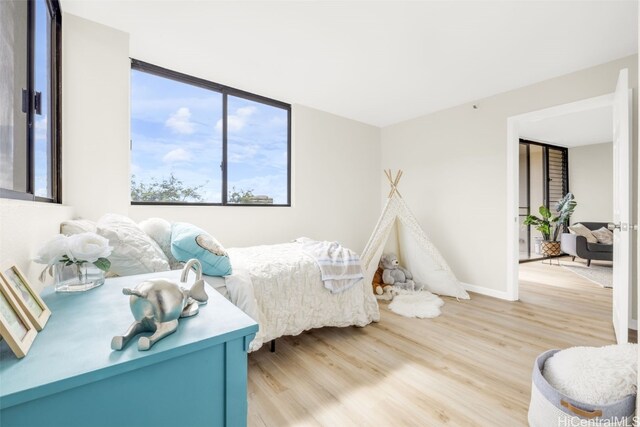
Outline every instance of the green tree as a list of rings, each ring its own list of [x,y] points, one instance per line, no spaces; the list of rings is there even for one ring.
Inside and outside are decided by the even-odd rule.
[[[242,189],[236,190],[235,185],[229,192],[228,199],[228,203],[239,204],[247,204],[253,203],[255,197],[252,189],[245,191]]]
[[[199,191],[207,184],[196,186],[187,186],[180,180],[179,180],[171,172],[169,178],[163,178],[160,182],[153,177],[149,183],[137,182],[134,174],[131,178],[131,200],[143,202],[194,202],[201,201],[203,197]]]

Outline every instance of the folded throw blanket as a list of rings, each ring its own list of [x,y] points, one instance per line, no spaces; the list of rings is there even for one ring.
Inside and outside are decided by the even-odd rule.
[[[321,279],[325,287],[332,293],[337,293],[345,291],[363,279],[364,275],[358,254],[351,250],[342,246],[337,242],[317,241],[304,237],[294,240],[302,245],[302,251],[313,259],[318,266],[321,272]]]

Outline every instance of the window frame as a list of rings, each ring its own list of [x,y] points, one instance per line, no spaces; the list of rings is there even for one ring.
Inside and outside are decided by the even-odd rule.
[[[131,63],[131,70],[139,71],[220,93],[222,97],[222,160],[220,166],[222,173],[222,191],[220,203],[210,202],[194,202],[138,201],[130,200],[131,205],[192,206],[221,206],[244,207],[291,207],[291,179],[292,161],[291,157],[292,111],[291,104],[224,85],[175,71],[142,61],[130,57]],[[227,160],[228,136],[227,128],[228,114],[228,96],[232,96],[282,109],[287,112],[287,202],[282,204],[254,204],[228,203],[228,164]]]
[[[62,187],[61,150],[62,146],[61,105],[61,60],[62,40],[61,36],[62,20],[59,0],[45,0],[50,16],[48,39],[50,48],[48,61],[49,69],[49,79],[48,83],[49,97],[49,114],[48,121],[51,131],[50,150],[51,154],[50,163],[51,197],[35,196],[35,109],[34,102],[35,90],[34,86],[35,78],[35,0],[29,0],[27,16],[27,82],[26,113],[26,153],[27,188],[25,192],[0,187],[0,198],[60,204],[62,203]]]

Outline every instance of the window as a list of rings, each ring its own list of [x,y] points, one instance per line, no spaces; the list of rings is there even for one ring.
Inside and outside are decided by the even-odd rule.
[[[0,76],[0,144],[0,197],[40,201],[61,202],[60,177],[60,60],[60,39],[61,17],[58,0],[31,0],[27,1],[0,1]]]
[[[291,106],[287,104],[172,71],[132,59],[131,83],[131,204],[246,205],[290,206],[290,128]]]

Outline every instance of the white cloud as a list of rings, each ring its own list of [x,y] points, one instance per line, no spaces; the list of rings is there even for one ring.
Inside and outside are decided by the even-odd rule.
[[[190,121],[191,113],[189,109],[185,107],[181,107],[168,118],[165,123],[165,126],[169,127],[173,132],[180,134],[186,134],[186,135],[194,133],[195,129],[195,124]]]
[[[231,163],[241,163],[247,160],[254,158],[258,152],[258,145],[234,145],[229,145],[228,161]]]
[[[287,123],[287,116],[284,114],[279,114],[272,116],[270,120],[269,121],[270,125],[274,126],[275,127],[282,127],[286,125]]]
[[[166,163],[170,163],[187,162],[192,160],[192,156],[190,152],[182,148],[178,148],[168,152],[168,153],[163,156],[162,160]]]
[[[165,134],[157,136],[149,136],[142,133],[135,133],[133,131],[131,136],[133,145],[133,157],[139,157],[138,162],[143,168],[152,158],[160,160],[168,151],[179,148],[183,148],[193,153],[193,156],[197,159],[203,156],[210,157],[215,155],[219,156],[221,152],[222,142],[220,138],[212,138],[207,135],[194,135],[184,140],[180,140],[170,135]]]
[[[236,132],[242,130],[245,125],[247,120],[255,113],[256,109],[254,106],[248,106],[236,109],[235,114],[228,115],[227,122],[228,131],[232,132]],[[216,124],[216,130],[221,133],[222,130],[222,119],[219,119]]]
[[[241,117],[248,117],[252,115],[255,111],[257,109],[253,106],[245,106],[247,107],[242,107],[237,109],[235,114]]]

